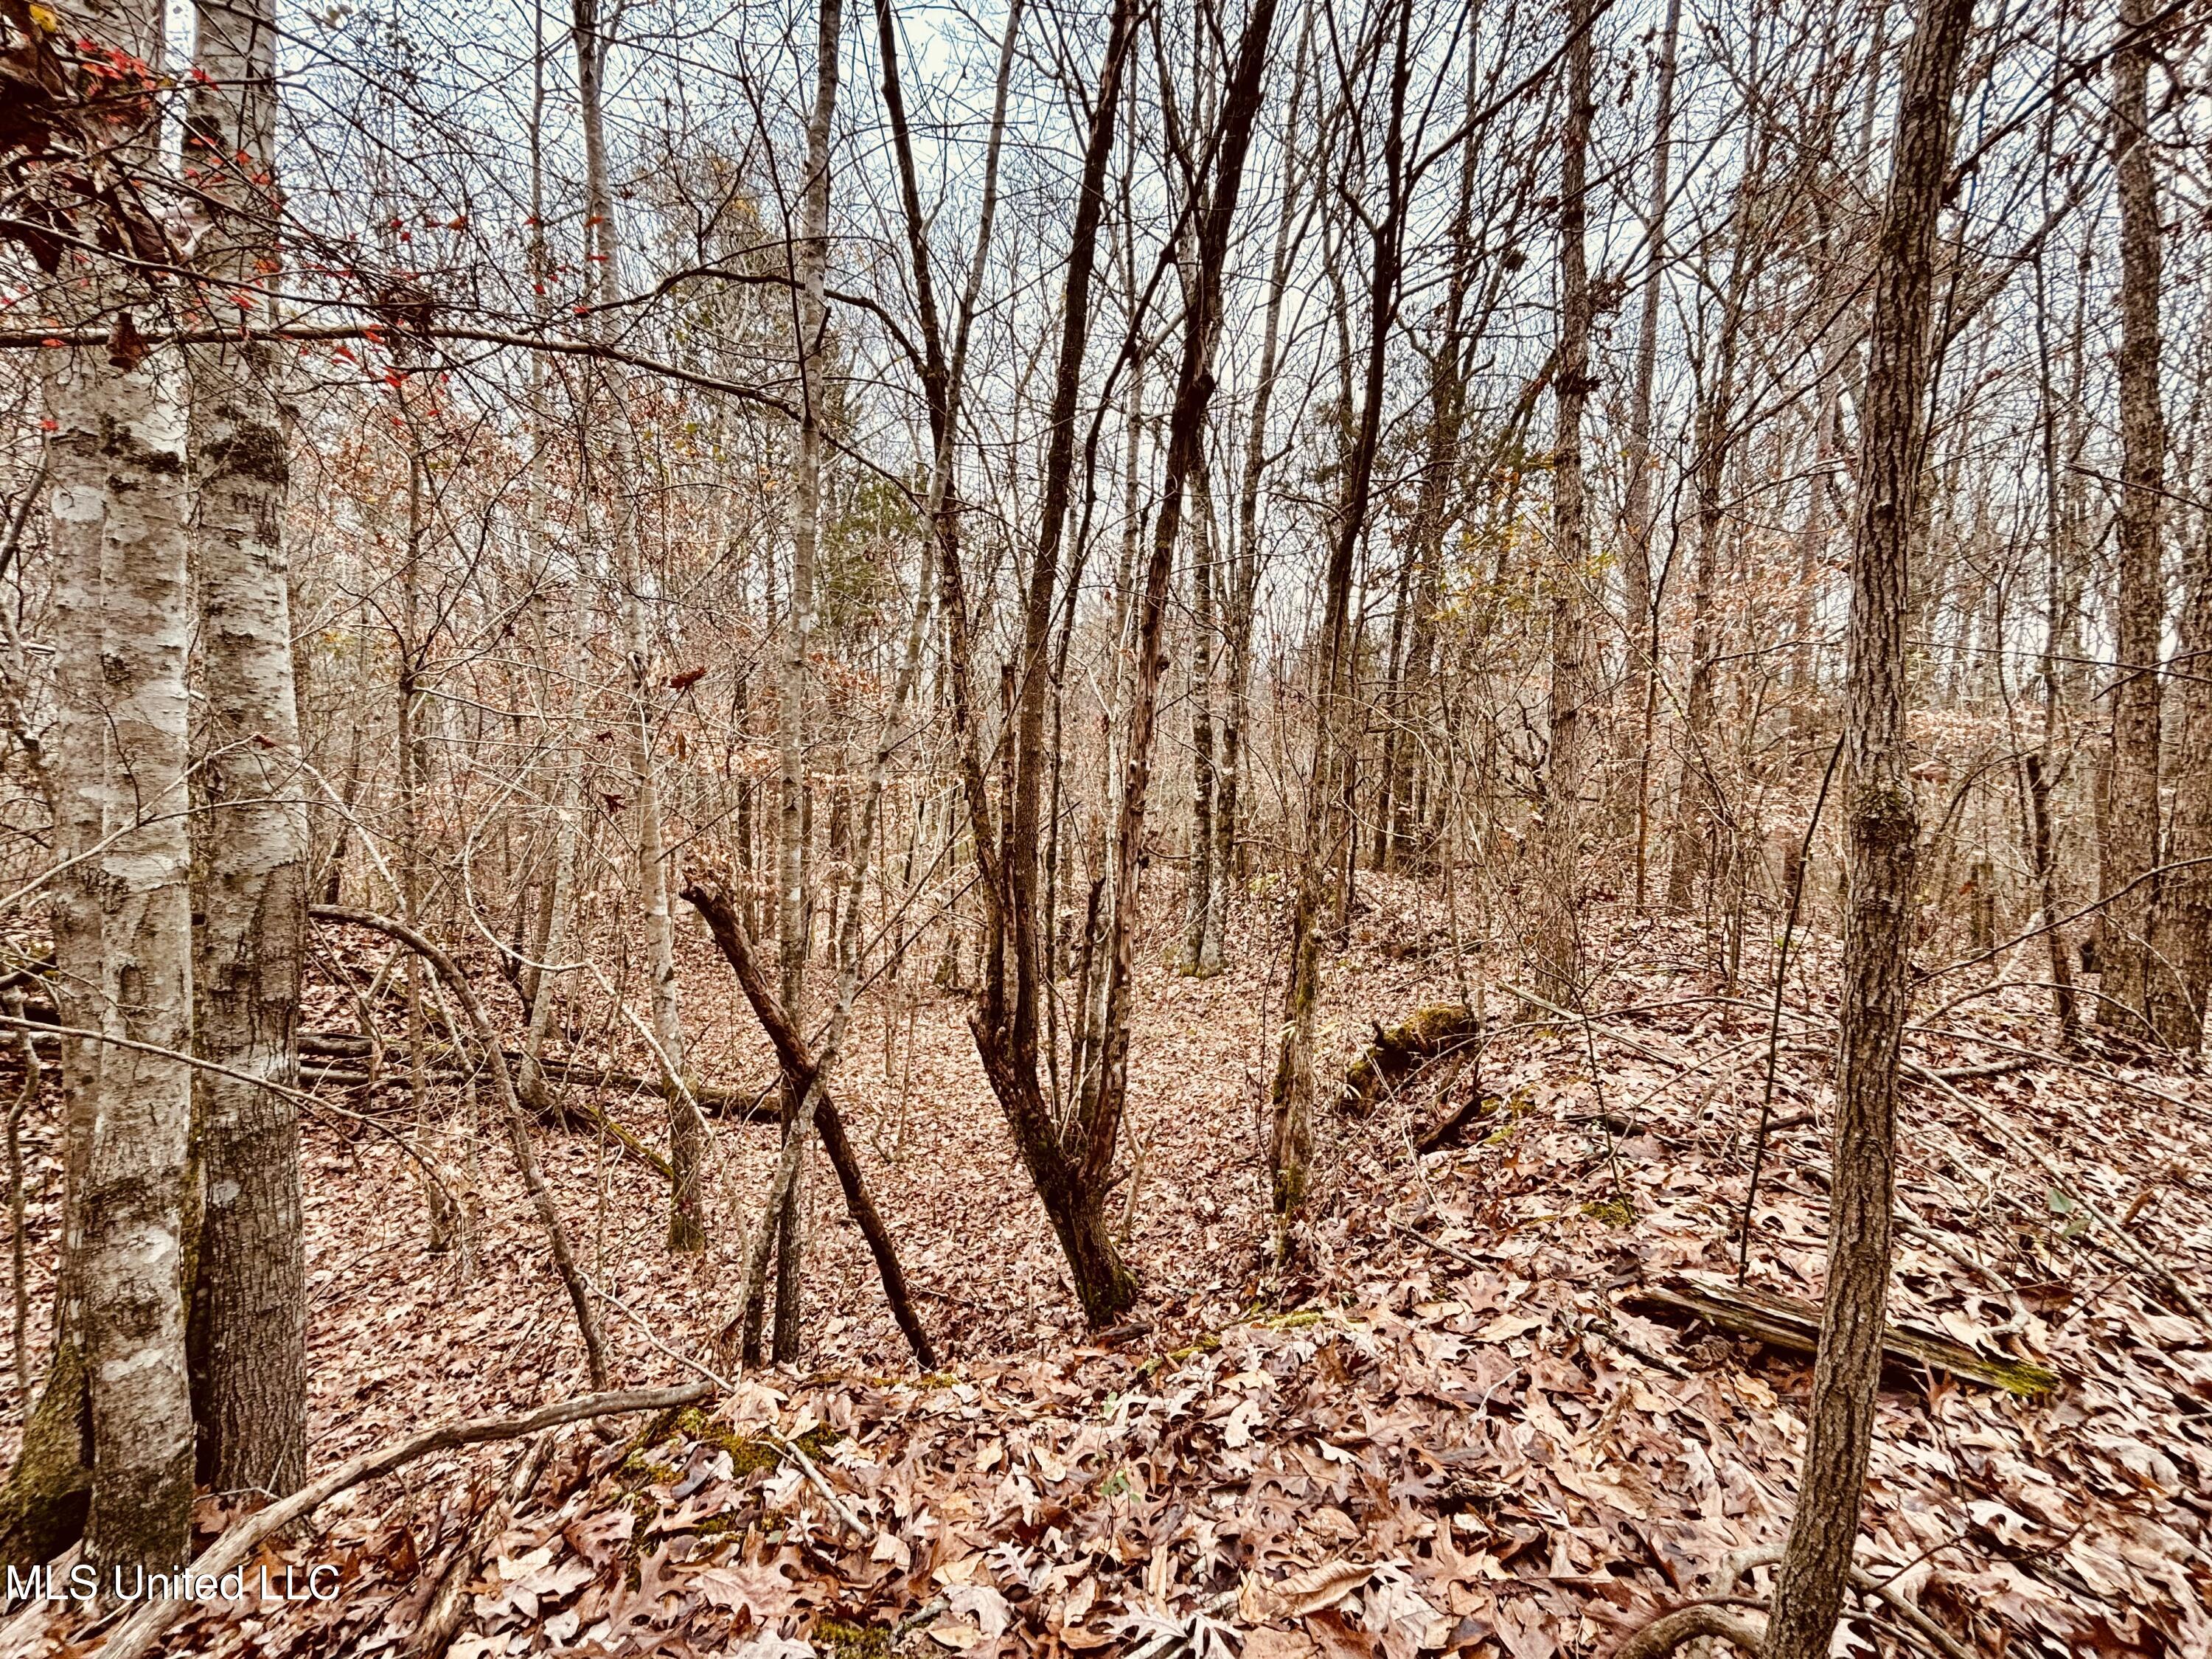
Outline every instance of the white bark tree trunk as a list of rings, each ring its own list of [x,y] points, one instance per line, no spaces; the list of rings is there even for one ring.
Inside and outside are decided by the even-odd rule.
[[[193,353],[192,459],[198,494],[190,551],[198,592],[207,725],[197,744],[202,800],[196,896],[202,923],[196,971],[198,1052],[233,1074],[199,1073],[198,1139],[206,1203],[196,1259],[191,1344],[200,1474],[216,1489],[290,1492],[303,1477],[305,1449],[305,1295],[296,1108],[286,1096],[244,1079],[297,1084],[296,1025],[306,918],[308,824],[298,787],[300,745],[283,520],[288,481],[287,445],[276,392],[278,355],[264,344],[203,347]],[[184,158],[188,179],[219,213],[198,258],[219,313],[259,325],[275,320],[264,282],[274,258],[275,19],[269,0],[237,4],[203,3],[198,9],[197,66]]]
[[[67,876],[82,1018],[101,1033],[179,1054],[191,1044],[192,992],[185,668],[189,626],[186,568],[185,427],[174,362],[149,354],[126,368],[86,353],[64,377],[56,404],[64,442],[100,457],[100,477],[60,477],[52,500],[57,548],[78,554],[63,563],[58,652],[80,667],[64,684],[71,705],[58,737],[64,854],[81,859]],[[93,1457],[86,1558],[96,1566],[168,1570],[186,1559],[194,1460],[181,1268],[192,1087],[188,1065],[168,1054],[107,1045],[84,1066],[90,1119],[82,1187],[73,1194],[68,1238],[81,1305]]]

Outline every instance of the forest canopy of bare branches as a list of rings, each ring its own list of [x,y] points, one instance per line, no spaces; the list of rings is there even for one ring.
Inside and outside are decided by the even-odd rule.
[[[0,0],[0,1060],[12,1254],[0,1654],[525,1655],[1196,1659],[2212,1653],[2212,1097],[2202,1070],[2212,930],[2212,37],[2187,1],[1007,0],[991,7],[570,0],[569,6]]]

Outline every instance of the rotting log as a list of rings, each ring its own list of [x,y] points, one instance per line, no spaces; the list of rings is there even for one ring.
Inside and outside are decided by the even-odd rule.
[[[1816,1306],[1774,1292],[1680,1277],[1632,1288],[1623,1298],[1624,1306],[1695,1318],[1719,1330],[1805,1356],[1817,1353],[1821,1316]],[[1883,1352],[1892,1364],[1925,1365],[2030,1399],[2052,1392],[2063,1380],[2061,1373],[2034,1362],[1980,1352],[1942,1334],[1893,1322],[1885,1326]]]
[[[1376,1024],[1374,1040],[1347,1070],[1339,1103],[1341,1109],[1352,1114],[1364,1113],[1431,1061],[1478,1040],[1481,1031],[1480,1018],[1465,1004],[1435,1004],[1420,1007],[1407,1020],[1387,1029]]]

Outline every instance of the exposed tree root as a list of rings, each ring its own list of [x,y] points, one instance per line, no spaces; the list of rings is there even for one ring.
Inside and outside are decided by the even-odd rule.
[[[1763,1638],[1759,1631],[1743,1619],[1714,1604],[1695,1604],[1668,1613],[1632,1633],[1613,1651],[1613,1659],[1662,1659],[1695,1639],[1711,1638],[1723,1641],[1756,1659],[1762,1650]]]

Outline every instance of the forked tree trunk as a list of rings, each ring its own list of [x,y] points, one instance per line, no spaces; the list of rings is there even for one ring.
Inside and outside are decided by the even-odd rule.
[[[1846,806],[1849,877],[1826,1296],[1796,1510],[1778,1579],[1767,1635],[1767,1659],[1826,1659],[1851,1565],[1874,1423],[1890,1259],[1899,1054],[1906,1012],[1918,817],[1907,758],[1904,715],[1911,557],[1919,512],[1931,355],[1935,240],[1951,155],[1952,107],[1971,22],[1972,0],[1926,0],[1905,58],[1888,191],[1875,255],[1857,473],[1860,486],[1849,621]]]
[[[2161,240],[2156,156],[2148,137],[2148,76],[2153,46],[2142,35],[2153,11],[2148,0],[2123,0],[2119,24],[2126,38],[2113,58],[2112,115],[2119,212],[2121,344],[2118,359],[2122,479],[2115,525],[2118,572],[2112,746],[2101,874],[2103,885],[2100,1024],[2133,1025],[2138,1033],[2148,983],[2147,943],[2157,889],[2161,678],[2158,671],[2166,608],[2161,556],[2165,434],[2160,392]]]
[[[1046,756],[1044,726],[1051,626],[1070,496],[1076,428],[1108,162],[1135,21],[1133,0],[1115,0],[1085,146],[1066,278],[1061,336],[1048,424],[1038,543],[1030,565],[1017,659],[1009,666],[1009,732],[1002,744],[1003,828],[994,828],[973,696],[974,643],[957,537],[940,537],[951,680],[962,773],[987,915],[983,997],[970,1022],[983,1067],[1066,1257],[1079,1300],[1093,1326],[1109,1324],[1134,1298],[1135,1285],[1106,1231],[1103,1184],[1113,1147],[1085,1109],[1063,1120],[1045,1093],[1040,1054],[1042,933],[1037,883]]]
[[[195,894],[201,925],[196,973],[197,1052],[231,1073],[198,1073],[198,1144],[205,1206],[198,1240],[191,1340],[199,1477],[217,1490],[289,1494],[305,1470],[306,1310],[297,1109],[287,1092],[298,1080],[297,1018],[306,923],[308,827],[300,789],[300,744],[283,520],[288,482],[287,442],[276,389],[280,356],[264,343],[234,343],[194,351],[192,456],[198,495],[191,552],[198,592],[207,725],[199,742],[201,815]],[[258,325],[274,320],[264,284],[275,264],[276,19],[268,0],[201,1],[184,161],[187,178],[217,214],[196,256],[212,310]]]
[[[1198,222],[1192,290],[1187,297],[1182,358],[1170,416],[1165,471],[1140,600],[1125,769],[1114,845],[1112,917],[1108,942],[1102,1053],[1094,1098],[1081,1103],[1087,1138],[1081,1174],[1087,1185],[1103,1193],[1126,1097],[1130,994],[1141,872],[1141,845],[1156,738],[1158,693],[1165,666],[1165,625],[1174,550],[1181,532],[1186,491],[1200,470],[1206,420],[1214,386],[1212,362],[1221,318],[1224,270],[1247,155],[1261,101],[1262,79],[1277,8],[1276,0],[1255,0],[1223,100],[1213,171]],[[1202,526],[1196,540],[1202,558],[1209,538]]]

